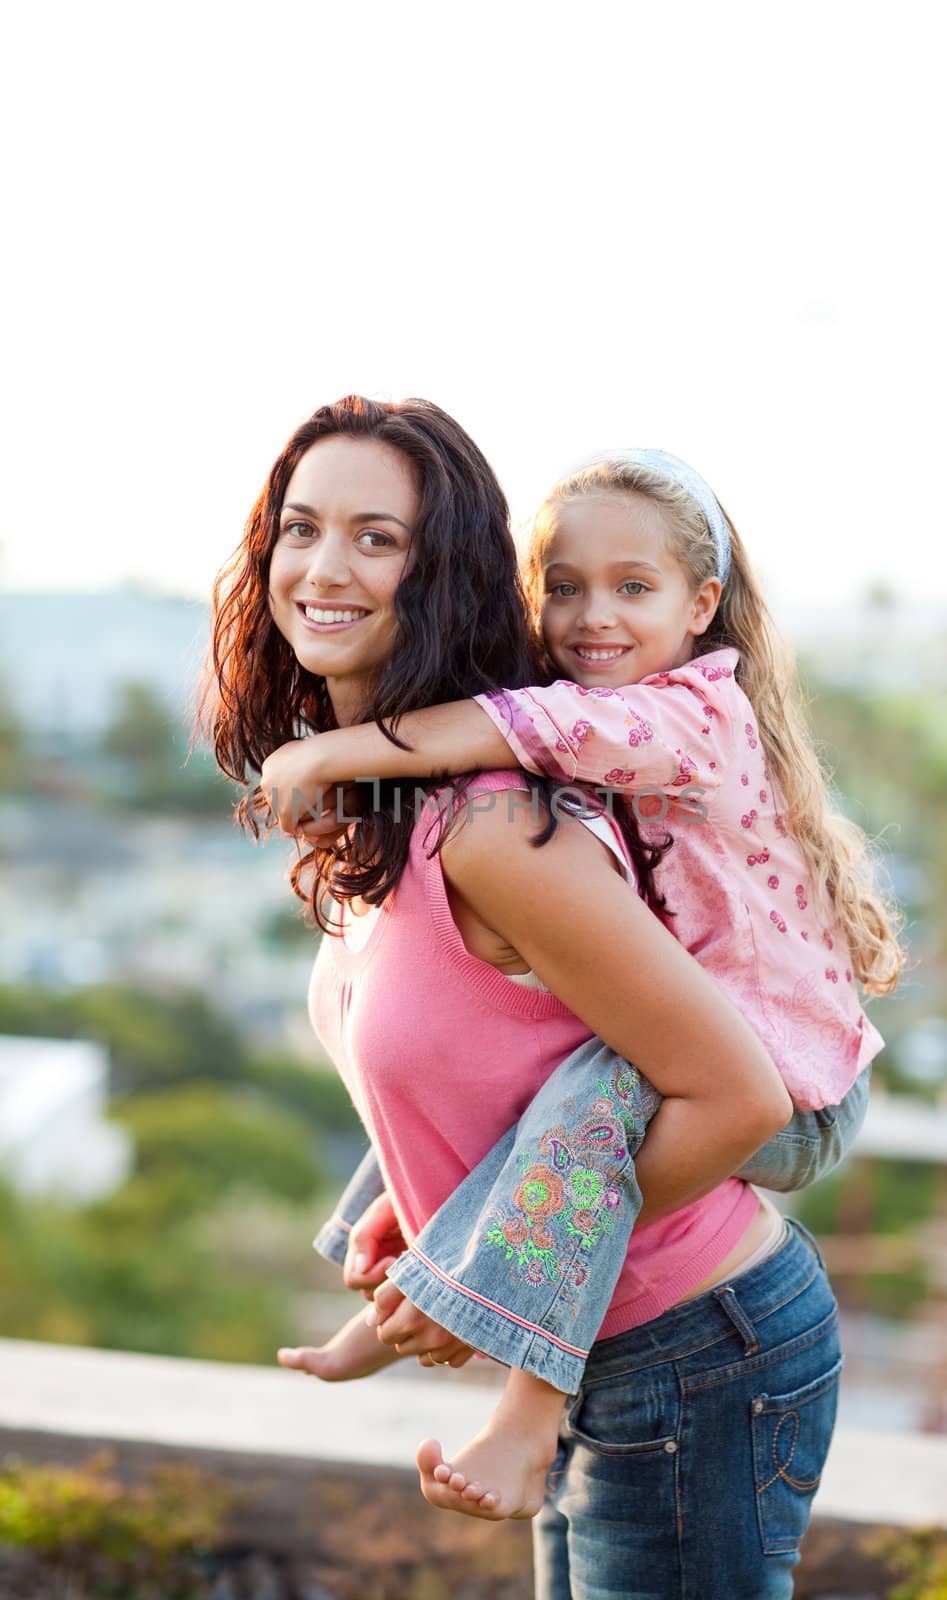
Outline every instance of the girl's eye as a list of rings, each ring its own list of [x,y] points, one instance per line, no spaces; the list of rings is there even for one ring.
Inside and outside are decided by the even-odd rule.
[[[379,530],[369,529],[359,535],[359,539],[365,541],[371,541],[368,547],[372,549],[381,549],[396,546],[396,540],[390,535]]]
[[[552,586],[548,590],[549,595],[557,595],[568,599],[579,592],[576,586],[567,582],[563,582]]]
[[[639,580],[628,580],[620,586],[620,591],[638,594],[648,592],[647,586]]]

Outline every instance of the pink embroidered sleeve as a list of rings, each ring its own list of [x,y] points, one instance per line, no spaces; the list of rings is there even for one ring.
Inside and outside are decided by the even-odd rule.
[[[619,690],[584,688],[565,680],[547,687],[505,691],[478,697],[478,703],[489,716],[526,770],[566,782],[576,780],[631,790],[656,789],[678,798],[681,790],[696,784],[713,795],[730,758],[736,698],[743,699],[733,679],[737,652],[726,649]]]

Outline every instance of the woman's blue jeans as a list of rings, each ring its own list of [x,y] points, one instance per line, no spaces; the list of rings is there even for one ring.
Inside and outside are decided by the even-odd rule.
[[[759,1266],[633,1330],[594,1345],[580,1389],[566,1410],[543,1509],[533,1525],[537,1600],[790,1600],[794,1570],[832,1435],[841,1365],[836,1306],[818,1249],[802,1226],[791,1222],[787,1241]]]
[[[537,1375],[569,1395],[579,1390],[588,1356],[614,1292],[641,1203],[633,1159],[661,1098],[635,1069],[595,1038],[571,1054],[546,1082],[523,1115],[454,1192],[387,1274],[418,1308],[478,1351]],[[736,1175],[766,1188],[787,1191],[803,1187],[834,1167],[850,1147],[865,1114],[870,1073],[867,1068],[839,1107],[796,1114]],[[350,1229],[384,1186],[374,1156],[369,1152],[350,1182],[335,1213],[316,1238],[314,1247],[329,1259],[342,1263]]]

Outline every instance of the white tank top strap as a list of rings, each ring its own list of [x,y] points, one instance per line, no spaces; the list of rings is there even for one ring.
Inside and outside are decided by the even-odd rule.
[[[637,887],[637,880],[632,866],[614,825],[605,814],[598,815],[580,815],[575,818],[580,821],[615,855],[626,879],[633,887]]]
[[[339,919],[342,943],[346,949],[354,953],[360,951],[367,943],[382,911],[382,906],[371,906],[364,914],[356,916],[352,912],[348,902],[332,902],[333,913],[337,914]]]

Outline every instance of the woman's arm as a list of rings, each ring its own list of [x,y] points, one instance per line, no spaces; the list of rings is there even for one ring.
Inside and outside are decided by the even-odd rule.
[[[529,843],[535,827],[523,811],[501,806],[475,814],[444,843],[444,876],[484,923],[517,950],[542,981],[615,1051],[633,1063],[666,1099],[651,1123],[637,1166],[645,1199],[645,1221],[688,1204],[723,1181],[787,1121],[793,1106],[769,1054],[732,1002],[612,869],[607,851],[580,822],[564,818],[551,841],[538,850]]]

